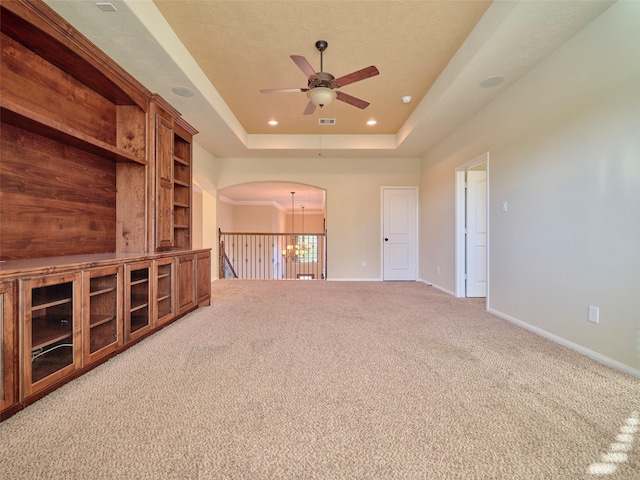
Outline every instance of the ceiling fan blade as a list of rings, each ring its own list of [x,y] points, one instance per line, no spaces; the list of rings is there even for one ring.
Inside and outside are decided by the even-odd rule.
[[[298,55],[291,55],[290,57],[302,71],[308,79],[316,76],[316,72],[310,64],[305,57]]]
[[[310,101],[309,101],[303,113],[303,115],[309,115],[314,113],[316,106]]]
[[[267,93],[265,94],[276,93],[285,93],[306,92],[310,89],[306,88],[286,88],[284,89],[268,89],[260,90],[261,93]]]
[[[359,81],[363,80],[370,77],[378,75],[379,73],[378,69],[374,66],[370,66],[355,72],[349,74],[339,78],[335,80],[339,87],[340,87]]]
[[[336,91],[337,95],[336,99],[344,102],[359,108],[364,109],[369,106],[369,102],[362,100],[347,94],[340,91]]]

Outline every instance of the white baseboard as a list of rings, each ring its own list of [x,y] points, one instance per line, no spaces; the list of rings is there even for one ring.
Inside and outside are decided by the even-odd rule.
[[[380,278],[327,278],[326,281],[355,282],[379,282],[383,280]]]
[[[436,289],[441,291],[452,296],[456,297],[456,296],[455,292],[453,292],[445,288],[423,279],[419,279],[418,281],[424,283],[429,286],[431,286]]]
[[[499,311],[492,308],[487,308],[488,312],[512,323],[522,327],[536,334],[580,353],[605,365],[628,374],[640,379],[640,371],[622,363],[598,353],[580,345],[572,342],[562,337],[556,335]]]

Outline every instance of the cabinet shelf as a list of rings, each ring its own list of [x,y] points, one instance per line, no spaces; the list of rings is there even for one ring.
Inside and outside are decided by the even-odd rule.
[[[148,307],[148,303],[144,303],[139,305],[133,306],[131,307],[130,312],[132,313],[145,308]]]
[[[106,143],[91,137],[79,131],[15,103],[3,97],[0,101],[0,116],[3,122],[10,124],[14,126],[69,145],[89,153],[117,162],[134,163],[142,165],[147,165],[146,159],[137,157]]]
[[[100,290],[92,291],[90,294],[91,297],[105,294],[116,291],[116,287],[108,287],[110,288],[105,288]]]
[[[133,286],[148,283],[148,278],[145,278],[143,279],[131,281],[130,285]]]
[[[174,156],[174,161],[185,166],[190,166],[190,162],[187,160],[185,160],[176,156]]]
[[[64,318],[51,319],[50,317],[45,320],[34,319],[33,321],[31,350],[32,352],[46,347],[66,339],[72,339],[73,335],[71,328],[71,320],[69,319],[67,324],[62,324],[61,322],[68,319]]]
[[[174,179],[174,184],[177,186],[185,187],[186,188],[190,188],[190,185],[186,182],[176,179]]]
[[[32,311],[37,311],[47,309],[47,308],[66,304],[71,303],[72,299],[70,298],[62,298],[64,299],[60,299],[53,301],[49,302],[32,306]]]
[[[187,204],[174,202],[174,207],[187,208],[189,208],[189,205]]]
[[[90,328],[92,328],[97,327],[101,325],[115,320],[117,315],[113,314],[115,315],[92,315],[90,321]]]

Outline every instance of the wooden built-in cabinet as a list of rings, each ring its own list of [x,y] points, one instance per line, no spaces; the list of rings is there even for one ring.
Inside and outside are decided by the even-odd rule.
[[[174,246],[179,249],[190,249],[192,245],[191,235],[192,227],[191,223],[192,219],[192,138],[197,132],[180,118],[175,121],[173,151],[173,212]]]
[[[123,326],[121,321],[123,305],[123,269],[121,265],[93,269],[83,272],[83,364],[89,364],[117,350],[123,343]]]
[[[1,0],[0,5],[0,319],[0,419],[123,350],[165,324],[210,301],[210,266],[205,268],[207,250],[192,250],[192,140],[196,132],[169,103],[146,88],[40,0]]]
[[[77,272],[56,275],[42,276],[21,280],[21,288],[23,328],[23,373],[24,395],[29,396],[69,375],[82,366],[81,309],[82,304],[81,289],[81,274]]]
[[[210,290],[210,249],[178,253],[162,252],[151,254],[106,254],[7,261],[0,263],[0,330],[2,337],[0,352],[0,420],[146,337],[171,322],[200,306],[210,305],[210,297],[204,294]]]
[[[147,261],[125,265],[125,341],[129,342],[138,338],[148,333],[152,327],[152,318],[151,314],[152,304],[152,262]]]
[[[153,95],[151,102],[151,117],[153,121],[152,129],[155,133],[153,150],[155,151],[155,170],[150,168],[151,176],[149,183],[155,186],[155,214],[149,223],[155,224],[155,250],[178,249],[191,249],[192,179],[192,138],[198,132],[182,119],[179,113],[158,95]]]
[[[155,127],[156,141],[156,176],[155,180],[156,190],[156,243],[155,248],[158,250],[170,248],[174,248],[173,207],[173,120],[166,118],[159,114],[155,115],[156,123]]]
[[[179,274],[178,289],[177,300],[178,298],[178,315],[195,308],[197,305],[197,299],[196,274],[197,270],[196,258],[196,254],[188,254],[186,255],[181,255],[177,257],[177,266]]]
[[[176,315],[175,274],[175,259],[172,257],[154,261],[154,277],[155,281],[154,292],[155,313],[154,317],[156,326],[162,325],[173,319]]]
[[[211,265],[211,252],[209,251],[197,252],[197,299],[198,305],[209,305],[211,296],[211,281],[210,277]]]

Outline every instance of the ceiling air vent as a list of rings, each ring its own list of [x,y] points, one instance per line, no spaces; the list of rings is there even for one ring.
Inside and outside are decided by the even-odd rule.
[[[335,125],[336,121],[336,119],[334,118],[319,118],[318,121],[319,125]]]

